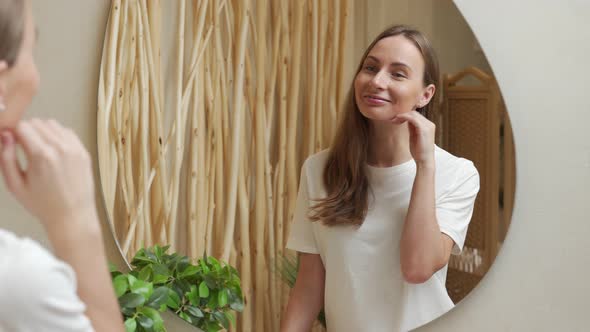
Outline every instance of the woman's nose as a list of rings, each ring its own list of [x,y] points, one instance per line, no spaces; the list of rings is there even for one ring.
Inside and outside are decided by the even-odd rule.
[[[384,71],[379,71],[374,75],[370,81],[371,85],[376,88],[380,89],[384,89],[387,82],[386,83],[387,78],[383,72]]]

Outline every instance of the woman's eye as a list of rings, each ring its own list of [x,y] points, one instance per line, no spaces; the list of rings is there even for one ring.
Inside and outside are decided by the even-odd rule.
[[[372,72],[376,72],[377,70],[378,69],[374,66],[370,65],[367,65],[363,68],[366,70]]]
[[[404,74],[400,72],[394,72],[396,73],[392,73],[392,76],[395,78],[406,78],[405,74]]]

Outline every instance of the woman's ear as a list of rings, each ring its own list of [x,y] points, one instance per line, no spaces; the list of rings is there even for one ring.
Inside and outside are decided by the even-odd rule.
[[[431,84],[424,88],[424,89],[420,97],[420,99],[418,103],[417,108],[422,108],[426,106],[430,101],[434,95],[436,90],[435,84]]]

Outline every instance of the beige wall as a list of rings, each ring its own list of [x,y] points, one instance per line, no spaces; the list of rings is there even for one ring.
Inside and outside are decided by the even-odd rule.
[[[41,77],[40,90],[26,116],[31,117],[52,117],[71,127],[80,135],[81,139],[92,155],[96,157],[96,127],[95,123],[98,71],[100,60],[100,50],[108,5],[108,1],[82,1],[54,0],[50,1],[34,0],[33,11],[39,31],[39,37],[35,52],[35,57]],[[3,188],[0,192],[0,208],[2,220],[2,227],[12,230],[19,234],[34,237],[47,246],[48,243],[42,229],[33,218],[23,211]],[[116,261],[118,256],[110,236],[110,232],[105,228],[110,259]]]
[[[581,1],[570,1],[572,8],[564,7],[561,2],[456,0],[476,33],[494,68],[512,117],[516,140],[518,181],[513,222],[505,244],[493,267],[479,287],[453,311],[419,331],[588,331],[587,299],[590,293],[588,258],[590,254],[588,242],[590,207],[590,148],[586,126],[590,121],[588,100],[576,97],[587,95],[579,66],[590,57],[588,46],[590,23],[582,21],[590,12]],[[97,84],[100,50],[108,5],[107,1],[81,0],[33,0],[34,10],[41,33],[37,51],[37,59],[43,80],[40,92],[29,113],[32,117],[49,114],[75,129],[96,159],[95,125]],[[4,189],[0,189],[0,208],[3,227],[46,242],[40,227],[13,202]],[[420,0],[399,5],[397,17],[405,18],[405,13],[427,13],[433,17],[443,4],[421,11],[414,8]],[[107,244],[110,260],[119,260],[113,240],[107,236]],[[170,331],[189,331],[183,323],[169,326]],[[433,30],[440,22],[428,23],[426,16],[418,17]],[[552,61],[561,63],[548,72],[547,65]],[[562,34],[556,26],[576,33]],[[537,24],[545,21],[551,16],[551,24]],[[450,20],[447,24],[454,25],[457,21]],[[378,11],[386,18],[386,11]],[[551,159],[546,155],[551,148]]]

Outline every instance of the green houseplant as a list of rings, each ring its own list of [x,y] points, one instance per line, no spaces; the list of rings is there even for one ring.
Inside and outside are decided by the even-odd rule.
[[[240,279],[236,269],[205,254],[196,264],[192,264],[189,258],[176,253],[168,254],[169,246],[156,246],[139,250],[131,261],[132,271],[126,274],[111,268],[111,273],[116,294],[119,300],[127,331],[148,332],[166,332],[160,312],[169,309],[189,323],[207,332],[214,332],[229,328],[231,324],[235,325],[235,312],[241,312],[244,306]]]

